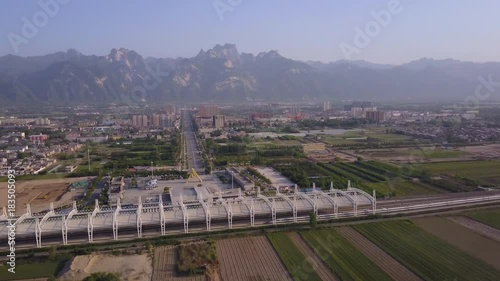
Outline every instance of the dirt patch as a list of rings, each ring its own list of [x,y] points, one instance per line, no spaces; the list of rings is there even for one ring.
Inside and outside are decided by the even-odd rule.
[[[265,236],[256,237],[238,238],[222,240],[217,242],[217,251],[220,262],[220,268],[221,276],[223,281],[243,280],[253,280],[257,281],[262,280],[284,281],[292,280],[277,254],[272,247]]]
[[[16,214],[20,215],[26,212],[26,206],[29,202],[32,212],[35,213],[42,212],[48,210],[50,202],[54,202],[54,207],[70,203],[84,193],[84,190],[77,190],[72,192],[68,192],[68,184],[74,182],[89,179],[85,177],[86,178],[65,178],[41,180],[20,181],[16,182]],[[7,196],[5,196],[7,191],[7,184],[0,184],[0,206],[7,206]]]
[[[73,280],[81,280],[95,272],[107,272],[116,273],[121,276],[121,280],[128,281],[142,281],[151,280],[152,270],[151,259],[147,254],[139,255],[116,256],[110,255],[95,255],[77,256],[68,262],[58,280],[66,281]]]
[[[388,254],[355,230],[349,227],[341,227],[336,230],[360,251],[366,256],[374,262],[391,277],[395,280],[416,281],[423,280],[416,275]]]
[[[500,270],[500,244],[472,230],[444,218],[432,217],[424,218],[414,219],[415,223],[428,232],[448,242],[466,253],[479,259],[499,270]]]
[[[472,230],[477,232],[487,237],[497,241],[500,242],[500,230],[494,228],[474,220],[466,217],[450,217],[448,219],[465,227]]]
[[[310,263],[313,267],[315,272],[319,275],[322,280],[329,281],[333,281],[338,280],[332,272],[306,243],[299,234],[294,232],[295,233],[288,233],[288,235],[294,243],[299,249],[307,258]]]

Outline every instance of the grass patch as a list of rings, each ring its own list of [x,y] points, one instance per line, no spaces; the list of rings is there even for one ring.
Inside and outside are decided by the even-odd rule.
[[[271,243],[283,262],[287,268],[293,279],[297,281],[314,281],[316,280],[321,281],[321,279],[317,273],[314,270],[312,266],[290,238],[289,238],[287,234],[283,232],[277,233],[271,233],[267,235]]]
[[[306,242],[313,248],[316,253],[332,270],[340,279],[345,281],[350,280],[392,280],[384,271],[373,262],[365,256],[343,237],[333,229],[322,229],[324,230],[305,231],[300,233]]]
[[[479,211],[465,214],[469,217],[475,220],[500,230],[500,209],[494,209],[493,210],[489,210]]]
[[[216,251],[215,242],[211,241],[209,242],[194,243],[182,245],[178,246],[178,259],[176,268],[178,273],[181,275],[193,275],[204,274],[209,266],[218,266],[218,263]]]
[[[372,223],[353,226],[354,228],[395,258],[408,268],[425,280],[473,280],[477,281],[484,280],[497,280],[500,273],[490,266],[483,262],[463,252],[444,241],[426,232],[410,221],[389,221],[381,223]]]
[[[500,161],[465,161],[463,162],[430,163],[418,165],[416,166],[422,169],[427,170],[435,174],[442,174],[459,177],[465,177],[474,180],[483,185],[492,186],[496,186],[500,185],[500,165]]]
[[[65,263],[70,259],[70,255],[62,255],[51,261],[42,262],[38,261],[31,261],[29,262],[21,260],[17,260],[16,263],[15,274],[8,272],[9,266],[0,266],[0,281],[29,279],[42,278],[55,277],[63,268]]]

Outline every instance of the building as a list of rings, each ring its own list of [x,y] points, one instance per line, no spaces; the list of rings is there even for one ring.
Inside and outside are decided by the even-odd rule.
[[[161,116],[158,114],[153,114],[152,117],[152,126],[156,127],[160,127],[161,125],[160,121]]]
[[[88,141],[98,143],[102,143],[108,141],[109,137],[110,136],[106,135],[104,136],[90,136],[78,137],[77,140],[78,142],[83,143],[87,142]]]
[[[169,115],[175,116],[176,114],[176,109],[175,105],[171,104],[167,105],[166,104],[165,112],[168,116]]]
[[[376,110],[378,111],[367,111],[366,114],[366,119],[373,122],[381,122],[385,121],[385,113],[384,111],[380,111]]]
[[[254,113],[249,114],[249,120],[253,120],[251,121],[262,119],[269,119],[273,117],[273,114],[271,113],[258,112],[254,112]]]
[[[148,127],[148,116],[144,115],[133,115],[132,118],[131,123],[133,127],[141,128],[145,128]]]
[[[51,123],[49,119],[47,118],[39,118],[35,120],[35,125],[50,125]]]
[[[109,189],[110,193],[119,193],[123,192],[125,185],[124,177],[115,177],[111,179]]]
[[[201,105],[198,112],[198,117],[205,118],[210,118],[212,117],[220,114],[220,110],[218,106],[214,105]]]
[[[171,128],[173,125],[174,116],[171,117],[171,116],[165,114],[161,114],[160,117],[160,126],[164,128]]]
[[[215,115],[217,116],[213,116],[213,127],[216,129],[220,129],[224,128],[225,124],[225,116],[223,115]]]
[[[364,108],[372,107],[371,102],[363,101],[360,102],[354,102],[350,105],[345,105],[344,107],[344,111],[351,111],[352,108],[357,108],[355,107]]]
[[[300,107],[296,106],[292,106],[288,108],[288,115],[291,116],[295,116],[299,114],[300,114],[301,110]]]
[[[329,101],[325,101],[323,104],[323,110],[324,112],[329,111],[332,109],[331,102]]]
[[[363,108],[359,107],[353,107],[349,110],[351,111],[351,116],[357,118],[365,117],[364,116],[364,112]]]
[[[86,120],[87,121],[82,121],[78,122],[78,126],[81,127],[92,127],[97,125],[97,122],[96,121]]]
[[[48,135],[40,134],[38,135],[31,135],[29,136],[30,142],[34,143],[35,144],[39,144],[44,142],[48,139]]]
[[[253,182],[245,177],[239,173],[239,171],[233,168],[227,168],[226,171],[227,174],[230,178],[234,187],[240,187],[245,191],[252,190],[255,186]]]

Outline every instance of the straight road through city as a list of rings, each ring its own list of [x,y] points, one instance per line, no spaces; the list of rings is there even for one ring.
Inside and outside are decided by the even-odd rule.
[[[182,112],[183,132],[186,142],[186,155],[188,166],[189,172],[193,167],[198,174],[204,174],[204,170],[203,161],[201,155],[201,151],[199,146],[199,142],[197,138],[196,133],[193,126],[191,116],[189,111],[185,110]]]

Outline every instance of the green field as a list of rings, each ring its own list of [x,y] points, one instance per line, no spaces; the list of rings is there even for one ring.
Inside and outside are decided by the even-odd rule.
[[[392,280],[384,271],[373,262],[365,256],[343,237],[333,229],[321,229],[323,230],[305,231],[300,233],[306,242],[313,248],[316,253],[332,270],[340,279],[345,281],[350,280],[357,280],[361,281],[370,280]]]
[[[411,179],[403,173],[403,169],[399,166],[373,161],[359,161],[351,163],[338,162],[336,163],[313,163],[305,161],[294,161],[292,165],[273,164],[273,168],[301,187],[311,187],[313,182],[318,187],[328,189],[332,181],[335,188],[344,189],[347,185],[349,179],[352,185],[371,194],[375,189],[378,196],[402,196],[423,195],[443,193],[447,190],[435,186]]]
[[[435,174],[442,174],[459,177],[466,177],[476,181],[481,184],[492,186],[500,186],[500,161],[465,161],[463,162],[430,163],[426,164],[416,165],[416,167],[429,171]]]
[[[426,232],[410,221],[387,221],[389,222],[362,224],[354,226],[354,228],[399,261],[405,266],[425,280],[472,280],[476,281],[487,280],[498,280],[500,273],[490,266],[483,262],[461,251],[444,241]]]
[[[307,260],[306,258],[289,237],[286,233],[281,232],[279,233],[272,233],[267,235],[271,243],[285,265],[294,280],[302,281],[314,281],[316,280],[321,281],[321,279],[317,273],[314,270],[311,264]]]
[[[4,264],[0,267],[0,281],[13,280],[31,279],[55,276],[63,267],[65,262],[69,260],[69,257],[65,256],[61,256],[53,261],[49,261],[41,263],[23,264],[19,264],[19,260],[15,269],[15,274],[8,272],[9,267]]]
[[[430,151],[424,150],[422,154],[423,158],[431,159],[450,158],[454,158],[463,156],[468,155],[468,153],[463,151],[453,150],[434,149],[436,150],[428,150]]]
[[[393,196],[409,196],[426,195],[435,194],[446,193],[446,191],[420,182],[415,182],[411,180],[406,180],[396,179],[384,182],[374,183],[366,183],[366,186],[370,189],[376,190],[378,193],[385,194],[389,194]]]
[[[327,144],[335,146],[364,146],[376,144],[377,145],[392,145],[410,143],[410,144],[414,141],[411,137],[403,135],[395,134],[388,134],[379,130],[373,131],[354,131],[348,132],[342,135],[321,135],[320,133],[321,140]]]
[[[492,227],[496,228],[500,230],[500,209],[493,209],[489,210],[479,211],[465,214],[469,217],[475,220],[488,225]]]
[[[378,160],[401,159],[406,159],[407,161],[440,159],[455,158],[468,155],[468,153],[463,151],[455,150],[450,150],[432,147],[424,147],[418,148],[410,147],[408,148],[394,148],[372,149],[365,149],[367,150],[359,149],[354,151],[354,153],[367,157]]]

